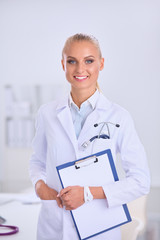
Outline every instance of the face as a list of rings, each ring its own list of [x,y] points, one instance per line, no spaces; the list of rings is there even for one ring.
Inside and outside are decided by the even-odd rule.
[[[83,41],[81,42],[74,42],[69,45],[66,50],[63,57],[62,61],[62,65],[63,69],[65,72],[66,78],[71,85],[72,90],[75,89],[82,89],[95,90],[96,88],[96,83],[98,78],[99,72],[103,69],[104,65],[104,59],[99,57],[99,52],[97,48],[93,43],[87,41]]]

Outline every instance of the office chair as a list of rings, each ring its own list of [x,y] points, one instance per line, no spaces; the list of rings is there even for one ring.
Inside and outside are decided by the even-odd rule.
[[[127,204],[132,220],[133,221],[129,223],[122,226],[121,227],[122,240],[136,240],[138,236],[143,234],[145,230],[146,224],[146,204],[147,196],[142,196],[144,197],[139,198],[134,201]]]

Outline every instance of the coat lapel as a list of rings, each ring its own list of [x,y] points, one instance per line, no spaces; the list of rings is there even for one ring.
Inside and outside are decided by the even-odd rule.
[[[90,138],[94,136],[95,129],[94,124],[97,123],[97,122],[99,118],[99,113],[97,109],[95,109],[87,118],[81,131],[79,136],[78,141],[81,142],[89,140]]]
[[[76,153],[77,153],[78,149],[78,144],[73,123],[71,114],[68,104],[68,98],[65,98],[64,101],[61,101],[57,108],[57,116],[63,128],[67,135],[67,136],[69,139],[74,148]]]

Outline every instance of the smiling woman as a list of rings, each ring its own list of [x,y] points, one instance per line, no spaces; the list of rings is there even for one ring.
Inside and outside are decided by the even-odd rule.
[[[39,217],[37,240],[78,240],[79,238],[69,210],[74,210],[85,204],[89,201],[94,201],[98,198],[99,204],[102,204],[101,199],[105,200],[106,211],[129,202],[149,192],[150,182],[149,172],[145,153],[142,145],[138,137],[131,117],[129,113],[118,105],[111,102],[97,89],[97,84],[99,73],[104,67],[104,59],[102,56],[98,42],[93,36],[82,34],[76,34],[67,40],[62,52],[62,66],[67,80],[71,86],[70,94],[65,98],[43,105],[40,109],[38,113],[36,125],[36,133],[33,142],[33,146],[34,152],[30,161],[30,175],[38,196],[42,199],[42,206]],[[56,166],[70,162],[109,148],[111,148],[113,156],[121,154],[122,164],[126,173],[126,178],[122,180],[102,185],[93,183],[89,186],[72,186],[61,189],[61,184],[56,170]],[[98,235],[92,236],[92,240],[121,240],[120,228],[116,227],[109,231],[102,232]],[[93,139],[91,140],[88,148],[82,150],[81,146],[89,139]],[[101,131],[107,138],[100,138]],[[99,136],[96,141],[92,136]],[[98,181],[100,176],[96,175]],[[116,130],[115,126],[119,126]],[[108,125],[110,123],[110,130]]]
[[[97,80],[98,80],[99,72],[103,69],[104,65],[104,58],[101,57],[101,53],[98,42],[95,38],[92,37],[89,42],[88,38],[84,38],[84,36],[86,36],[81,34],[79,38],[78,38],[76,34],[74,38],[72,37],[68,40],[67,40],[64,48],[62,54],[62,65],[66,75],[66,78],[71,85],[71,94],[74,102],[80,107],[81,103],[83,102],[94,93],[98,85]]]

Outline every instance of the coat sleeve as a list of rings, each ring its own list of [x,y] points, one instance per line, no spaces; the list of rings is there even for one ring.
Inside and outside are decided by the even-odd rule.
[[[42,107],[41,107],[38,112],[36,119],[35,128],[36,126],[36,132],[34,137],[32,143],[33,152],[30,159],[29,168],[29,174],[32,182],[35,187],[36,182],[41,179],[42,180],[45,182],[46,182],[46,161],[47,143],[45,133],[45,129],[44,122],[42,114]]]
[[[127,112],[123,121],[121,124],[119,133],[117,141],[117,153],[120,153],[121,156],[122,166],[125,172],[125,177],[121,180],[107,185],[103,187],[108,203],[108,207],[113,207],[127,203],[149,193],[150,185],[150,175],[148,166],[146,156],[144,149],[136,132],[133,121],[129,113]]]

